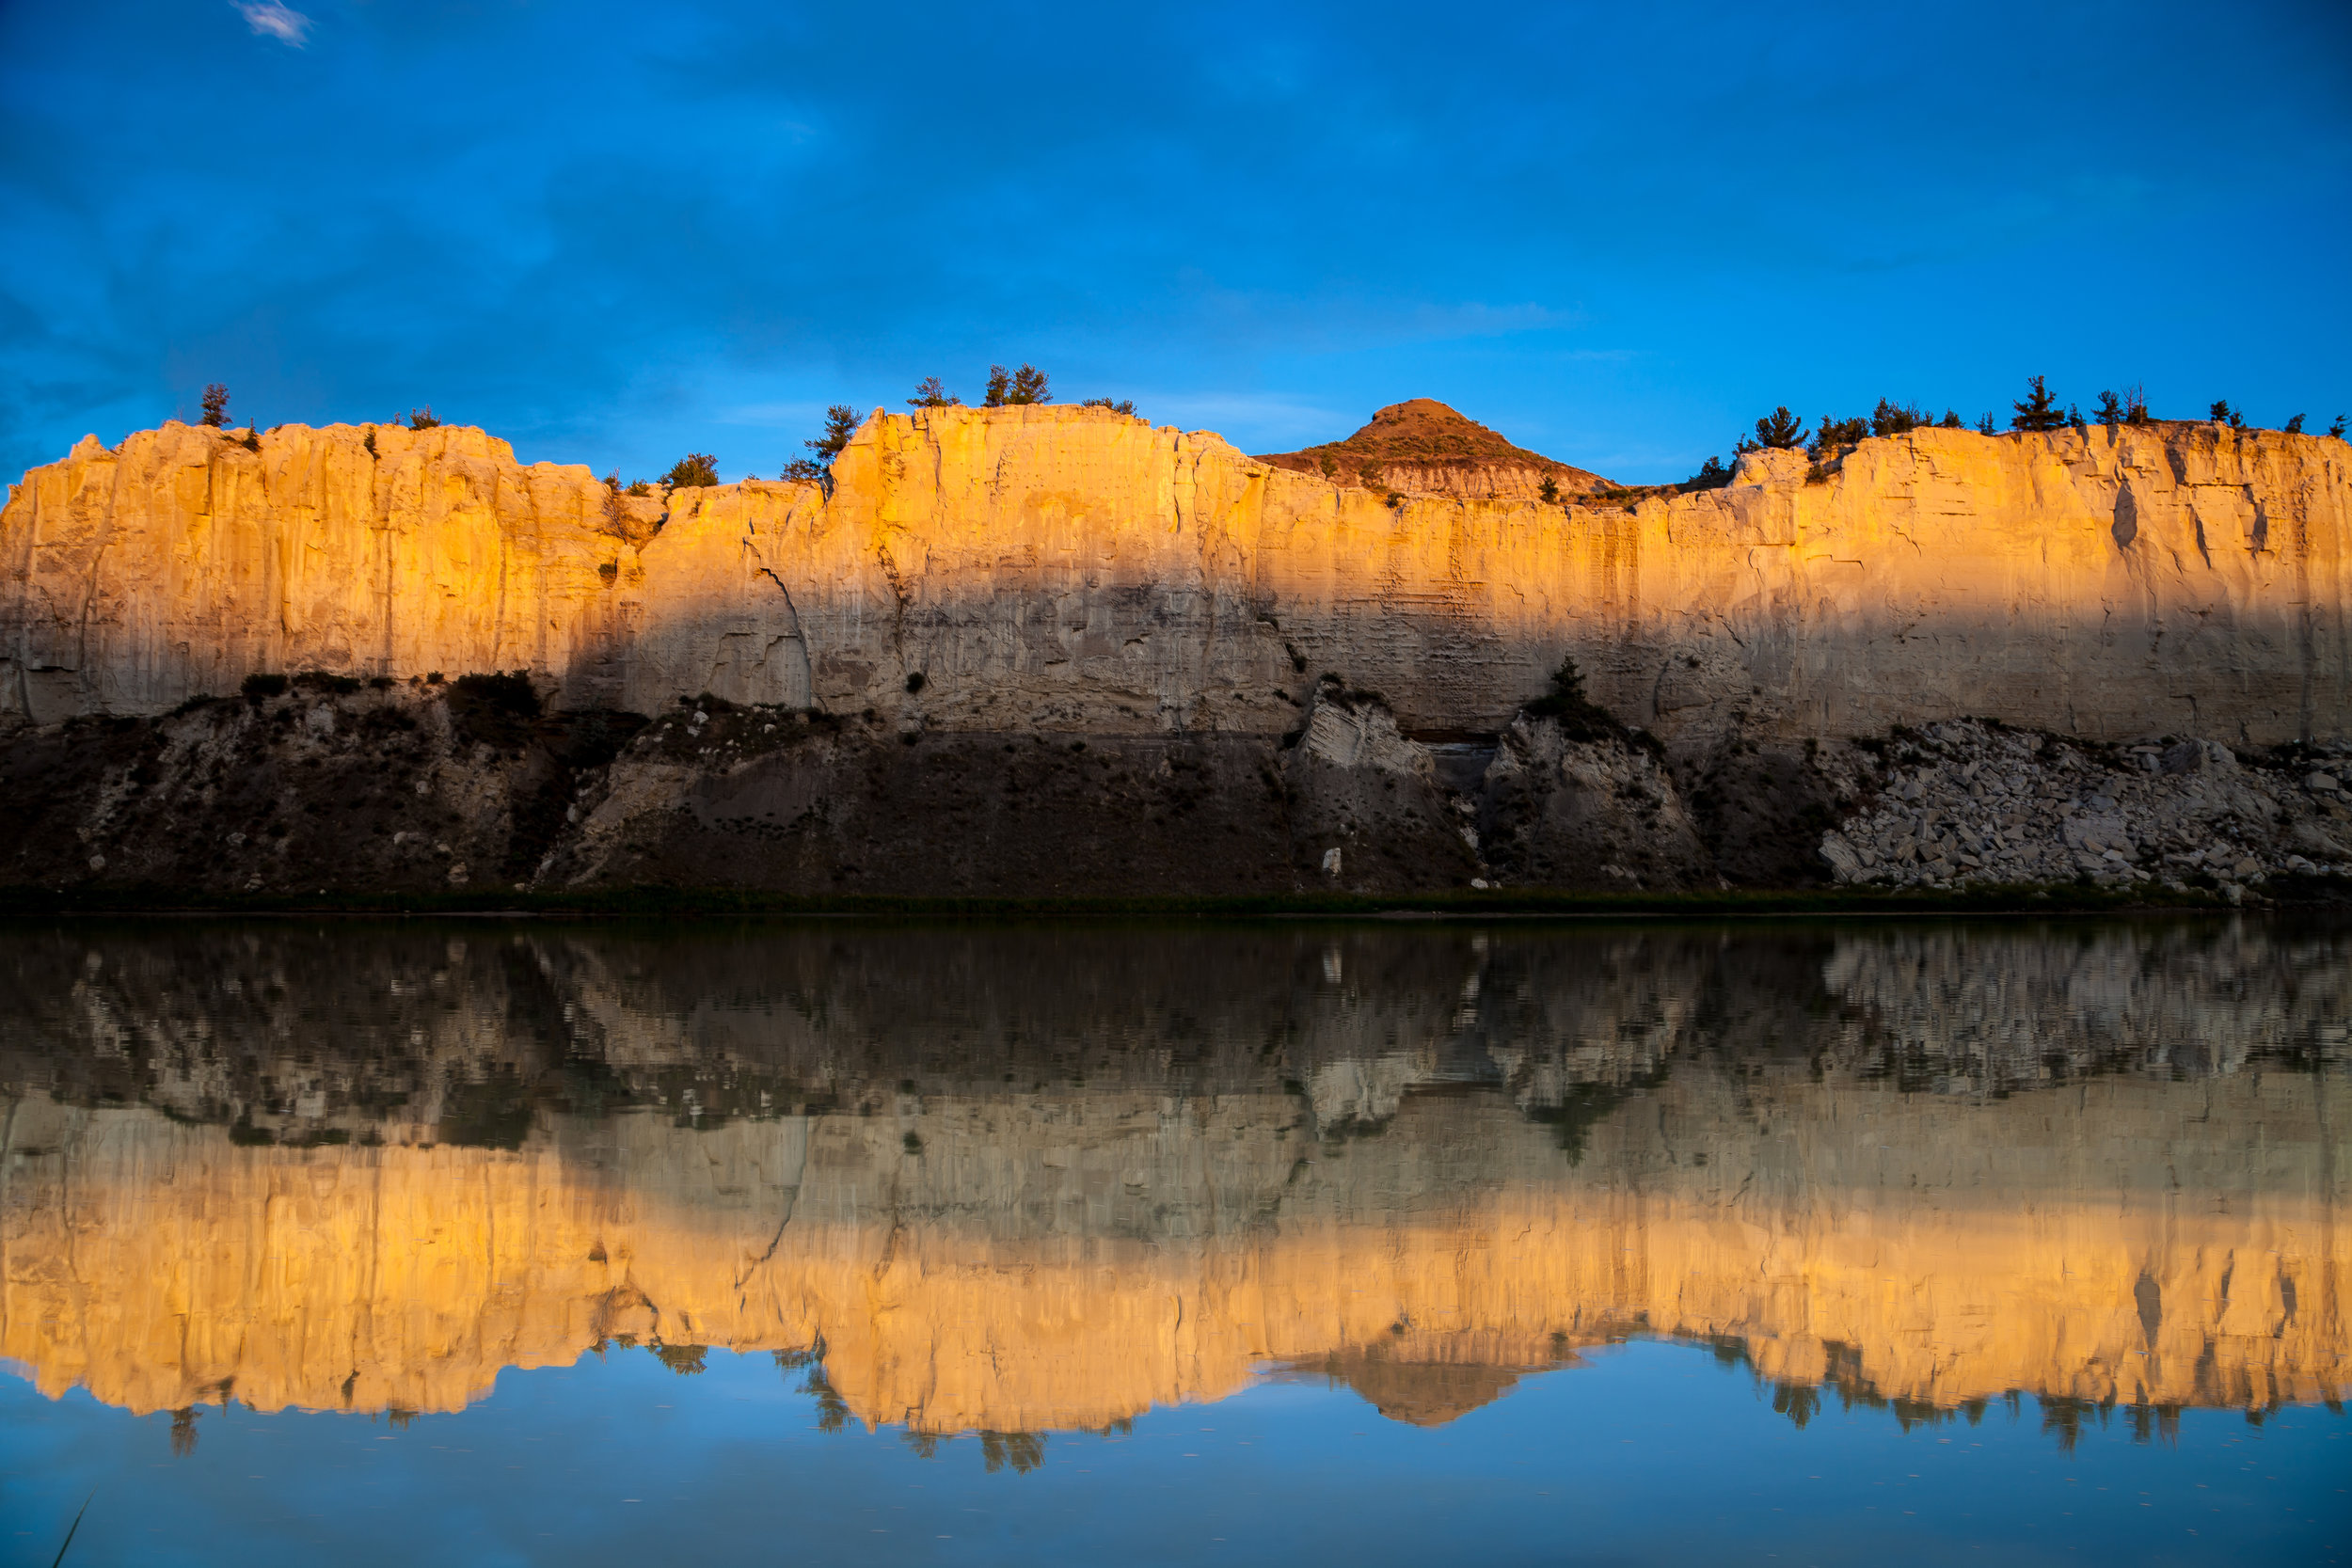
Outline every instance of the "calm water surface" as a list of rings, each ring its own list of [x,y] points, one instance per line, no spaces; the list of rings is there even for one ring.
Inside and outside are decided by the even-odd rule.
[[[87,1500],[67,1562],[1318,1561],[2337,1562],[2352,1553],[2347,1118],[2352,1117],[2352,928],[2244,921],[2188,924],[1182,927],[175,923],[0,927],[0,1561],[48,1564]]]

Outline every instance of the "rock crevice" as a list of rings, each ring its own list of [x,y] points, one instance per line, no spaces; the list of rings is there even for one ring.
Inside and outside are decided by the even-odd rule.
[[[1496,733],[1565,656],[1590,673],[1593,697],[1684,754],[1740,735],[1833,739],[1973,716],[2113,741],[2190,732],[2251,745],[2344,738],[2352,447],[2325,437],[2187,424],[1996,436],[1932,429],[1864,442],[1815,483],[1801,453],[1751,453],[1726,489],[1639,496],[1563,486],[1562,505],[1441,478],[1391,505],[1386,496],[1102,409],[1033,406],[874,416],[837,459],[832,487],[757,482],[616,498],[584,467],[525,464],[480,430],[279,426],[249,449],[214,430],[172,424],[31,471],[0,515],[0,702],[40,724],[85,713],[153,714],[268,671],[393,676],[527,667],[564,705],[658,711],[717,678],[727,700],[898,712],[918,670],[928,726],[979,731],[1287,733],[1300,671],[1337,670],[1384,694],[1405,731]],[[799,641],[798,658],[758,657],[777,638]]]

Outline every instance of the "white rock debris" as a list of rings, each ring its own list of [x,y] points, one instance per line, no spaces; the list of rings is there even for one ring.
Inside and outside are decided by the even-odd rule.
[[[1820,848],[1840,882],[1917,887],[2090,880],[2098,884],[2217,885],[2234,900],[2249,886],[2280,873],[2352,875],[2352,817],[2332,773],[2248,767],[2219,741],[2191,738],[2107,747],[1976,721],[1953,721],[1900,732],[1886,743],[1884,774],[1873,802],[1823,835]]]

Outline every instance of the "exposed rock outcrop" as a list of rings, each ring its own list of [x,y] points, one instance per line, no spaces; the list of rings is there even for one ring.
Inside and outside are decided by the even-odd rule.
[[[1971,716],[2104,740],[2188,733],[2237,745],[2345,738],[2352,700],[2345,646],[2352,447],[2327,437],[2189,424],[1999,436],[1930,429],[1864,442],[1813,484],[1803,453],[1750,453],[1730,487],[1601,507],[1423,496],[1400,501],[1247,457],[1216,436],[1157,428],[1100,409],[1032,406],[874,416],[834,463],[833,488],[756,482],[632,499],[612,496],[583,467],[523,465],[479,430],[284,426],[244,443],[177,423],[31,471],[0,515],[0,701],[43,724],[81,712],[158,713],[264,671],[398,677],[527,668],[565,705],[660,713],[683,694],[920,720],[933,730],[1286,734],[1297,725],[1302,677],[1328,671],[1382,694],[1405,734],[1496,734],[1566,655],[1586,673],[1592,698],[1686,756],[1741,738],[1831,739]]]
[[[1557,720],[1521,715],[1501,737],[1477,816],[1497,881],[1543,886],[1601,885],[1624,889],[1676,889],[1709,883],[1714,860],[1700,840],[1659,751],[1628,735],[1571,740]]]
[[[2343,784],[2344,756],[2290,749],[2249,768],[2228,746],[2211,740],[2173,739],[2127,747],[2086,746],[2047,736],[1977,723],[1944,723],[1898,734],[1885,747],[1886,768],[1872,808],[1839,824],[1821,839],[1821,852],[1839,881],[1945,886],[1979,882],[2033,883],[2086,879],[2104,884],[2158,881],[2178,891],[2190,878],[2236,900],[2272,875],[2352,872],[2352,805]]]
[[[1549,480],[1555,499],[1613,487],[1598,475],[1517,447],[1496,432],[1431,399],[1421,398],[1378,409],[1367,424],[1343,440],[1257,459],[1272,466],[1345,484],[1359,483],[1378,493],[1537,502]]]
[[[2346,626],[2352,448],[2334,438],[2182,424],[1998,436],[1933,429],[1865,442],[1823,469],[1788,451],[1749,453],[1727,489],[1559,506],[1502,495],[1385,497],[1100,408],[1024,407],[874,416],[838,457],[830,487],[758,482],[629,496],[469,430],[285,426],[246,441],[176,423],[32,472],[0,518],[0,860],[8,881],[294,890],[655,882],[921,894],[1391,892],[1490,883],[1615,889],[2159,876],[2142,847],[2222,883],[2344,863],[2337,791],[2279,780],[2282,761],[2326,776],[2352,730]],[[2160,759],[2152,784],[2126,770],[2107,808],[1966,814],[1956,795],[1905,815],[1912,727],[1997,721],[2082,760],[2117,742]],[[440,677],[507,672],[546,712],[487,738],[443,714]],[[1546,729],[1541,689],[1566,669],[1608,723]],[[1401,404],[1381,440],[1408,456],[1436,415]],[[1956,780],[1972,802],[2005,791],[2012,758]],[[299,676],[290,694],[230,698],[253,674]]]
[[[1707,863],[1661,763],[1638,747],[1565,742],[1551,721],[1520,721],[1500,745],[1428,745],[1404,737],[1379,697],[1323,682],[1292,735],[935,732],[908,721],[699,700],[650,720],[606,711],[542,713],[520,681],[402,684],[304,677],[276,695],[204,703],[156,720],[82,719],[0,744],[0,885],[261,894],[643,886],[754,888],[806,895],[1101,895],[1389,893],[1531,882],[1597,890],[1668,889],[1705,881]]]

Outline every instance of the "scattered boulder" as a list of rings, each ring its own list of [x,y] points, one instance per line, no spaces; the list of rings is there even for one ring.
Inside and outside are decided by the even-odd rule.
[[[1482,870],[1475,837],[1467,835],[1448,792],[1441,784],[1430,749],[1402,736],[1386,703],[1375,692],[1350,689],[1338,678],[1326,676],[1311,694],[1305,721],[1283,764],[1296,865],[1311,869],[1327,884],[1362,892],[1463,886]]]
[[[1940,888],[1975,883],[2040,883],[2084,880],[2108,886],[2154,881],[2169,886],[2246,884],[2273,874],[2352,874],[2352,857],[2331,827],[2336,816],[2352,819],[2328,792],[2280,761],[2250,768],[2226,745],[2204,738],[2114,749],[1981,721],[1958,721],[1897,732],[1886,743],[1875,798],[1822,835],[1820,851],[1839,882]]]
[[[1559,718],[1520,716],[1502,736],[1484,781],[1486,797],[1478,817],[1482,855],[1506,883],[1623,891],[1668,891],[1713,884],[1713,862],[1661,757],[1635,738],[1569,739]]]

